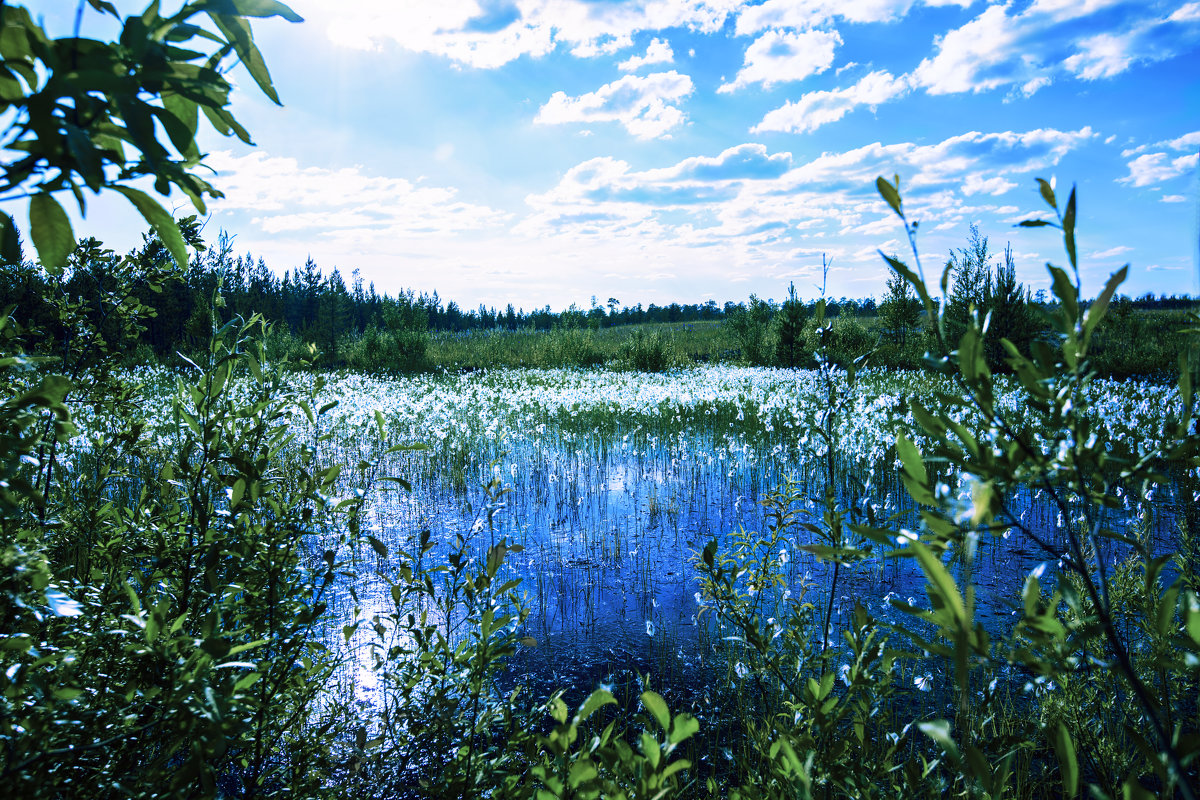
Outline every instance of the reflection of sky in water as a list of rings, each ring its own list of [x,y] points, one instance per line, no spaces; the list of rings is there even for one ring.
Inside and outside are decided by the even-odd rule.
[[[749,448],[720,448],[709,435],[648,438],[557,447],[546,439],[512,448],[497,467],[478,467],[474,485],[498,471],[508,491],[487,528],[484,491],[473,487],[461,492],[434,478],[414,482],[413,494],[391,494],[368,515],[367,527],[391,549],[412,552],[419,531],[428,527],[437,546],[426,558],[436,560],[458,534],[470,539],[477,557],[502,538],[525,549],[508,555],[501,579],[518,578],[530,615],[519,633],[537,642],[520,648],[505,673],[504,688],[523,682],[539,696],[570,685],[583,692],[600,684],[627,684],[638,674],[649,673],[655,686],[682,690],[679,696],[701,711],[712,676],[728,671],[731,659],[719,650],[721,637],[703,629],[712,617],[698,616],[697,581],[691,560],[711,538],[722,540],[736,529],[763,530],[767,521],[759,500],[793,474],[814,500],[823,496],[817,469],[805,469],[797,457],[765,463]],[[832,640],[839,643],[857,600],[884,621],[911,621],[889,605],[890,598],[925,607],[924,585],[913,559],[871,559],[842,569],[833,600]],[[994,634],[1011,629],[1024,577],[1047,556],[1014,534],[1014,538],[982,537],[975,564],[979,620]],[[832,569],[798,548],[810,542],[810,535],[798,529],[789,535],[783,567],[793,593],[809,582],[808,599],[824,609]],[[870,494],[842,501],[874,503],[882,515],[897,513],[907,497],[895,476],[881,465]],[[359,602],[367,619],[392,608],[386,585],[375,573],[374,554],[360,571]],[[1035,497],[1013,498],[1012,510],[1037,532],[1052,533],[1058,526],[1057,513]],[[357,655],[360,696],[370,701],[373,682],[369,655]],[[1160,536],[1172,527],[1168,515],[1155,527]],[[894,527],[915,525],[911,513]]]

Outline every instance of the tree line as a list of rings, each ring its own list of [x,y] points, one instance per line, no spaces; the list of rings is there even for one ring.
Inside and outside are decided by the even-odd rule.
[[[876,364],[919,369],[931,340],[923,309],[903,279],[891,274],[880,298],[827,298],[820,326],[815,322],[817,300],[799,298],[793,284],[783,302],[751,296],[745,301],[624,305],[614,297],[564,309],[480,306],[472,309],[434,293],[380,292],[355,269],[348,278],[336,267],[325,272],[310,256],[303,265],[277,274],[262,257],[234,252],[234,238],[222,230],[213,244],[205,244],[194,216],[180,221],[182,237],[195,254],[184,268],[178,267],[154,229],[143,235],[142,245],[121,256],[93,237],[79,240],[59,272],[24,257],[0,265],[0,308],[11,308],[31,351],[67,354],[78,335],[81,319],[107,346],[130,361],[172,361],[178,353],[191,353],[209,339],[214,319],[221,324],[258,315],[273,326],[270,353],[329,366],[406,369],[426,368],[425,351],[431,334],[466,335],[482,332],[595,331],[622,326],[670,323],[721,323],[735,360],[752,365],[808,366],[820,344],[837,363],[847,364],[870,351]],[[944,267],[950,272],[944,319],[949,340],[958,341],[972,313],[988,320],[985,350],[993,368],[1004,369],[1004,337],[1024,352],[1046,331],[1042,319],[1051,304],[1019,283],[1010,248],[997,257],[985,236],[973,225],[966,246],[950,252]],[[1146,312],[1176,312],[1192,307],[1193,298],[1150,294],[1135,299],[1119,295],[1096,347],[1114,357],[1110,375],[1143,374],[1168,357],[1171,347],[1146,319]],[[125,318],[137,318],[137,325],[122,325]],[[1156,350],[1147,361],[1147,346]]]

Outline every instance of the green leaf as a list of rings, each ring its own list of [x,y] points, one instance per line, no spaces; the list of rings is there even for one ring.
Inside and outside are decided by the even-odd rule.
[[[908,546],[915,554],[927,580],[926,589],[934,605],[949,608],[960,629],[966,625],[966,613],[963,599],[951,575],[942,563],[927,546],[919,541],[911,541]]]
[[[247,689],[261,678],[261,673],[255,671],[246,674],[235,683],[234,690],[236,692],[241,692]]]
[[[653,768],[657,768],[661,758],[661,751],[657,740],[647,732],[643,731],[641,735],[642,752]]]
[[[250,24],[246,20],[239,17],[223,14],[210,14],[216,25],[232,44],[239,58],[263,93],[277,105],[281,103],[274,87],[265,61],[253,40]]]
[[[200,646],[203,651],[216,659],[223,658],[230,654],[231,650],[230,644],[227,640],[217,637],[211,637],[202,641]]]
[[[388,548],[379,540],[373,536],[368,535],[367,538],[368,542],[377,555],[381,558],[387,558],[388,554]]]
[[[890,183],[880,175],[876,181],[876,187],[879,193],[897,215],[903,219],[904,215],[902,211],[902,201],[898,190],[899,182],[898,176],[895,177],[895,184]]]
[[[1083,340],[1085,344],[1089,341],[1093,331],[1105,315],[1111,300],[1120,284],[1125,280],[1130,266],[1126,265],[1111,275],[1104,289],[1088,309],[1085,315],[1083,330]]]
[[[126,196],[153,229],[181,269],[186,269],[189,262],[186,245],[176,222],[161,205],[145,193],[127,186],[118,185],[111,187]]]
[[[381,480],[392,482],[397,484],[406,491],[411,492],[412,490],[411,483],[406,479],[394,476],[383,476]]]
[[[660,695],[652,691],[644,691],[640,697],[642,704],[651,714],[662,728],[664,732],[668,730],[670,718],[667,706],[665,702]]]
[[[303,18],[286,5],[276,0],[202,0],[198,5],[198,9],[211,13],[248,16],[261,18],[279,16],[290,22],[297,23],[304,22]]]
[[[668,742],[674,745],[682,742],[699,731],[700,725],[698,720],[690,714],[682,713],[673,718],[670,732],[668,736]]]
[[[598,774],[597,770],[590,760],[583,760],[575,761],[571,766],[568,777],[568,786],[573,789],[579,787],[583,784],[596,778]]]
[[[0,210],[0,263],[15,265],[21,263],[22,256],[17,229],[14,221],[11,216]]]
[[[948,721],[940,719],[923,722],[919,722],[917,726],[919,730],[933,740],[947,755],[955,764],[961,760],[961,754],[951,735],[950,725]]]
[[[1136,775],[1128,778],[1122,786],[1122,797],[1126,800],[1158,800],[1158,796],[1147,790],[1140,784]]]
[[[1053,745],[1059,760],[1063,784],[1064,796],[1068,798],[1074,797],[1078,794],[1079,772],[1075,749],[1070,735],[1063,723],[1059,722],[1055,728],[1054,733]]]
[[[1078,292],[1066,272],[1062,268],[1047,265],[1052,277],[1052,291],[1060,301],[1071,319],[1076,319],[1078,315]]]
[[[1057,210],[1057,203],[1054,191],[1049,182],[1038,177],[1036,180],[1039,186],[1040,193],[1043,198],[1051,208]]]
[[[414,444],[401,444],[392,446],[385,451],[389,454],[400,452],[416,452],[428,450],[428,445],[421,443],[416,443]]]
[[[45,592],[45,597],[48,605],[52,613],[61,617],[69,617],[78,616],[83,613],[81,605],[56,588],[50,587]]]
[[[920,454],[913,443],[902,433],[897,435],[896,444],[897,454],[903,463],[905,484],[915,501],[929,505],[936,505],[936,499],[930,490],[926,471]]]
[[[614,704],[617,702],[611,692],[604,690],[596,690],[587,698],[581,706],[574,720],[575,724],[580,724],[587,720],[594,712],[605,705]]]
[[[1064,241],[1070,262],[1074,268],[1077,264],[1077,258],[1075,238],[1076,203],[1076,194],[1073,186],[1061,221],[1064,234]]]
[[[30,204],[30,234],[42,265],[53,275],[61,274],[69,256],[75,248],[76,243],[69,218],[59,203],[47,192],[39,192],[32,197]]]
[[[1167,637],[1173,625],[1180,590],[1178,586],[1172,586],[1161,596],[1157,610],[1157,629],[1160,636]]]
[[[1054,225],[1053,223],[1045,220],[1037,219],[1031,219],[1027,220],[1023,220],[1017,224],[1022,227],[1041,227]]]

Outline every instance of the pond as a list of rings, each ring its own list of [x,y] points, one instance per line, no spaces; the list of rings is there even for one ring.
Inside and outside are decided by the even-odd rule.
[[[539,698],[558,688],[633,687],[645,676],[693,714],[716,713],[707,688],[732,675],[739,665],[704,609],[693,559],[711,539],[725,546],[736,530],[765,531],[769,519],[762,501],[792,478],[800,492],[801,517],[815,522],[822,511],[824,450],[809,433],[830,398],[818,375],[784,370],[741,370],[725,367],[661,376],[561,371],[520,371],[389,382],[349,376],[329,392],[346,408],[339,424],[340,461],[372,463],[380,474],[404,475],[412,489],[377,492],[366,526],[391,552],[414,552],[421,531],[429,531],[436,561],[461,535],[479,555],[501,540],[524,548],[507,556],[504,578],[519,578],[529,615],[519,632],[523,642],[504,676],[505,689],[523,683]],[[839,504],[869,510],[895,530],[917,526],[913,505],[901,485],[890,444],[894,426],[905,420],[905,393],[930,392],[906,376],[868,374],[853,393],[838,383],[834,405],[838,426]],[[836,643],[857,601],[886,623],[907,620],[889,600],[925,606],[924,582],[913,560],[873,556],[842,570],[834,587],[830,565],[803,551],[812,535],[796,527],[788,533],[778,554],[790,591],[824,607],[832,590],[831,639]],[[974,564],[980,619],[993,635],[1011,630],[1025,577],[1040,565],[1049,580],[1057,568],[1036,545],[1012,533],[982,537]],[[1123,412],[1110,417],[1126,429],[1152,425],[1170,391],[1141,384],[1113,384],[1103,401]],[[358,566],[357,602],[367,617],[390,610],[389,561],[371,556]],[[1035,492],[1010,498],[1010,510],[1035,531],[1052,539],[1064,528],[1060,514]],[[1170,538],[1177,512],[1195,500],[1179,488],[1161,490],[1151,531],[1159,540]],[[426,441],[426,451],[387,456],[383,446],[404,441]],[[370,703],[372,680],[367,660],[359,659],[364,696]],[[1131,505],[1113,516],[1118,528],[1137,518]],[[926,689],[919,664],[906,679]],[[483,488],[495,479],[504,492],[493,498]],[[361,410],[381,407],[385,426]],[[1158,403],[1138,394],[1164,392]]]

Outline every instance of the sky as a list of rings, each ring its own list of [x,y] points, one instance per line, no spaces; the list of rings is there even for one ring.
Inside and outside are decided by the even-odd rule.
[[[304,23],[256,20],[253,27],[284,107],[262,97],[244,70],[235,70],[232,112],[254,136],[254,148],[209,132],[200,142],[224,199],[211,202],[204,235],[228,231],[238,253],[251,253],[280,274],[312,257],[322,269],[358,275],[381,292],[434,292],[463,306],[584,307],[613,298],[626,305],[783,298],[791,281],[801,296],[882,297],[887,270],[879,251],[912,258],[900,223],[875,192],[875,177],[898,175],[908,218],[918,220],[921,261],[932,280],[975,223],[998,255],[1011,242],[1019,278],[1034,290],[1048,287],[1045,262],[1066,263],[1060,235],[1048,228],[1015,228],[1019,220],[1047,214],[1034,178],[1053,179],[1061,199],[1076,185],[1084,295],[1096,295],[1109,274],[1129,262],[1128,295],[1199,293],[1200,2],[1079,0],[526,0],[292,0]],[[137,245],[145,225],[117,198],[93,201],[75,229],[121,251]],[[53,35],[68,33],[75,2],[32,3]],[[100,16],[89,10],[83,35],[104,33]],[[172,197],[178,215],[192,213],[184,198]]]

